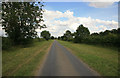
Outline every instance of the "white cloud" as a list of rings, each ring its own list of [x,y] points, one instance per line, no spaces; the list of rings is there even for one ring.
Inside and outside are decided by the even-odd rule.
[[[76,17],[72,15],[75,13],[68,10],[65,12],[56,11],[52,11],[46,10],[44,14],[45,23],[47,26],[47,28],[40,30],[40,32],[44,30],[46,30],[50,31],[50,34],[51,32],[53,36],[59,36],[63,35],[63,34],[66,30],[70,30],[71,32],[75,32],[77,28],[80,24],[82,24],[89,29],[91,33],[96,32],[105,31],[107,29],[117,29],[118,27],[118,22],[114,21],[115,20],[109,21],[97,19],[93,19],[90,17]],[[64,21],[58,20],[55,19],[57,18],[61,18],[63,17],[67,18],[69,19]]]
[[[114,3],[112,2],[91,2],[89,5],[89,6],[97,8],[106,8],[112,5]]]
[[[85,2],[90,2],[89,5],[89,6],[97,8],[106,8],[110,6],[115,2],[116,2],[120,1],[120,0],[82,0]]]
[[[45,22],[44,22],[47,26],[48,27],[43,29],[39,30],[41,29],[36,29],[36,30],[39,34],[40,36],[40,32],[44,30],[46,30],[50,31],[51,35],[58,37],[56,36],[62,36],[63,34],[63,32],[64,34],[66,30],[70,30],[71,32],[75,32],[77,28],[80,24],[82,24],[89,29],[91,33],[96,32],[105,31],[106,29],[110,30],[113,29],[117,29],[118,27],[118,22],[114,21],[115,20],[109,21],[97,19],[94,19],[90,17],[76,17],[74,16],[74,12],[68,10],[65,12],[56,11],[52,11],[46,10],[44,14],[44,16]],[[68,18],[68,20],[63,20],[65,21],[58,20],[58,19],[63,17]],[[2,31],[0,28],[0,32]],[[58,18],[57,20],[55,19]]]
[[[82,0],[85,2],[118,2],[120,0]]]
[[[68,10],[67,11],[63,13],[59,11],[51,11],[45,10],[44,17],[45,21],[47,17],[47,20],[52,20],[56,18],[60,18],[61,16],[64,17],[70,18],[73,17],[73,12],[72,12]]]

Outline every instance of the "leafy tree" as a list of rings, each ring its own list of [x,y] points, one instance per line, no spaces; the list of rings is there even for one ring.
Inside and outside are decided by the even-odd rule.
[[[68,29],[64,35],[65,40],[67,41],[71,41],[73,37],[72,36],[71,30],[70,32]]]
[[[103,36],[107,35],[113,31],[107,30],[103,32],[100,32],[100,36]]]
[[[92,33],[91,36],[98,36],[100,34],[96,33]]]
[[[49,40],[50,39],[50,35],[52,35],[48,32],[50,31],[45,31],[47,30],[43,31],[42,30],[41,35],[44,39]]]
[[[58,39],[59,40],[62,38],[59,36]]]
[[[87,39],[87,42],[85,43],[96,44],[104,45],[111,46],[117,46],[119,41],[118,37],[119,37],[117,33],[118,32],[118,28],[117,30],[115,29],[111,30],[106,30],[103,32],[98,33],[100,34],[96,33],[92,33]]]
[[[120,35],[120,28],[117,29],[117,34]]]
[[[109,33],[108,35],[104,36],[104,38],[102,42],[105,44],[110,45],[115,45],[117,42],[117,38],[118,38],[117,34]]]
[[[2,49],[5,50],[9,49],[12,45],[11,41],[9,41],[11,40],[6,37],[2,37]]]
[[[51,36],[51,39],[55,39],[54,36]]]
[[[87,28],[82,25],[80,25],[77,29],[75,33],[74,43],[75,42],[80,43],[86,38],[90,35],[90,33],[88,29],[89,28]]]
[[[111,33],[116,34],[117,34],[117,30],[116,29],[112,29],[111,32]],[[119,28],[118,27],[118,29],[119,29]]]
[[[90,33],[88,29],[89,28],[87,28],[82,25],[81,25],[77,28],[76,32],[72,33],[68,30],[66,32],[63,36],[57,38],[59,39],[67,41],[69,41],[71,35],[74,40],[74,42],[79,43],[83,42],[81,43],[94,44],[104,45],[107,46],[105,45],[110,46],[119,47],[120,45],[120,39],[119,41],[120,35],[120,28],[116,29],[108,30],[103,31],[99,33],[92,33],[90,36]]]
[[[42,16],[43,18],[43,11],[42,7],[45,6],[40,2],[39,1],[37,5],[35,2],[3,2],[2,5],[2,21],[3,19],[2,24],[4,30],[5,28],[5,32],[6,32],[8,37],[16,44],[20,44],[24,43],[29,40],[35,37],[36,37],[37,33],[35,30],[35,29],[40,28],[40,29],[46,27],[45,25],[40,25],[39,23],[43,21]]]
[[[61,36],[61,39],[64,40],[64,36]]]
[[[53,38],[56,39],[57,39],[57,37]]]

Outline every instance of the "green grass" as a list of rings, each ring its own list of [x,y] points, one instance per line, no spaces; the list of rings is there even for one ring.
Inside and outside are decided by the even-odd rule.
[[[33,76],[35,75],[37,70],[39,70],[38,68],[40,65],[43,57],[48,50],[48,49],[52,43],[54,41],[43,41],[39,42],[35,42],[34,45],[24,48],[18,47],[12,49],[8,51],[3,51],[2,54],[2,72],[3,76]]]
[[[107,48],[100,46],[102,47],[98,46],[83,44],[78,44],[70,42],[60,41],[59,41],[61,44],[67,48],[75,55],[87,64],[93,69],[97,71],[100,75],[105,76],[118,76],[118,70],[117,72],[118,68],[118,52],[117,48]]]

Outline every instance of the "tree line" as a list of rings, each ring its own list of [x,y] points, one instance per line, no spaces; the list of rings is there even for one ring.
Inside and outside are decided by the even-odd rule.
[[[76,30],[76,32],[72,33],[70,33],[72,32],[68,30],[62,35],[64,36],[58,37],[59,40],[70,41],[76,43],[82,43],[93,44],[97,44],[111,46],[116,46],[116,47],[120,44],[118,44],[120,41],[119,42],[120,33],[119,35],[120,31],[120,28],[116,29],[108,30],[103,31],[105,32],[93,33],[91,35],[89,29],[85,27],[82,25],[80,25]]]
[[[7,37],[3,37],[2,40],[3,49],[5,49],[12,45],[23,45],[27,44],[32,43],[33,40],[39,38],[37,34],[36,29],[39,29],[46,28],[46,25],[41,23],[42,22],[44,22],[43,17],[43,6],[44,8],[43,2],[2,2],[2,26],[6,33]],[[117,44],[119,41],[118,36],[119,38],[120,28],[111,30],[107,30],[103,32],[98,33],[94,33],[90,34],[89,29],[85,27],[82,25],[81,25],[77,28],[76,32],[72,33],[68,30],[65,32],[63,36],[57,38],[60,40],[69,41],[71,41],[77,43],[97,44],[108,45],[118,46],[117,45]],[[51,36],[50,32],[45,30],[41,32],[41,36],[46,40],[53,39],[57,39],[56,37],[52,36]]]

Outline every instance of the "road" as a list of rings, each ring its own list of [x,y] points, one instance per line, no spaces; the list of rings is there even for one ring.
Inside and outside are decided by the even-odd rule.
[[[45,61],[44,61],[43,65],[40,70],[39,75],[42,76],[97,76],[100,75],[91,69],[79,59],[70,52],[63,46],[58,42],[56,41],[54,41],[48,54]]]

